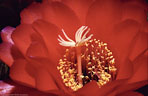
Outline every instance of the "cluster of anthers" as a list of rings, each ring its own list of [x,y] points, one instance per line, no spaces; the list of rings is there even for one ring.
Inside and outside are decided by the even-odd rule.
[[[60,43],[59,44],[63,46],[67,46],[70,48],[67,48],[65,53],[63,57],[59,60],[59,64],[57,67],[57,68],[60,72],[62,78],[65,85],[75,91],[81,88],[86,84],[94,80],[96,81],[99,87],[100,87],[113,80],[116,78],[116,73],[117,69],[115,66],[115,59],[112,54],[112,53],[107,47],[107,43],[104,43],[99,40],[93,39],[90,38],[93,36],[92,34],[86,38],[87,33],[91,30],[86,26],[81,26],[83,27],[79,28],[75,35],[76,42],[75,42],[69,38],[63,30],[62,31],[68,41],[65,41],[59,34],[59,39],[58,39]],[[79,47],[79,51],[77,51],[77,47]],[[83,34],[84,32],[84,36]]]

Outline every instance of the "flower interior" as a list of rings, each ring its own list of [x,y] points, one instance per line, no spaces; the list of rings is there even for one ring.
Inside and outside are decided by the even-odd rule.
[[[77,50],[78,45],[74,45],[77,47],[73,47],[73,46],[66,49],[65,53],[61,59],[59,60],[59,64],[57,67],[57,68],[60,72],[64,85],[70,88],[74,91],[76,91],[81,88],[86,84],[94,80],[96,81],[99,87],[101,87],[107,83],[115,79],[116,77],[117,67],[116,69],[115,63],[115,59],[111,51],[108,49],[107,44],[108,43],[103,43],[102,41],[94,39],[89,38],[89,39],[79,45],[80,48],[79,49],[81,53],[78,53]],[[78,55],[80,55],[80,58],[81,60],[78,59]],[[82,40],[81,38],[80,41]],[[82,63],[77,63],[80,62]],[[79,67],[80,66],[82,67]]]

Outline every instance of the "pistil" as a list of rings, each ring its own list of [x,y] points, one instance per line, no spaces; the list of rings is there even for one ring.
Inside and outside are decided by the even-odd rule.
[[[78,78],[79,84],[82,84],[82,77],[81,79],[82,74],[82,70],[81,57],[81,47],[79,46],[76,47],[77,61],[77,66],[78,74]]]

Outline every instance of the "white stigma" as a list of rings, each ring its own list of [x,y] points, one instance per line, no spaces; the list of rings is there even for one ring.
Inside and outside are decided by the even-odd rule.
[[[75,37],[75,41],[74,41],[67,36],[63,29],[62,30],[62,31],[64,35],[67,40],[66,42],[59,34],[58,37],[59,37],[58,40],[60,45],[70,47],[74,47],[79,46],[90,39],[92,39],[90,38],[94,35],[92,34],[86,38],[86,36],[90,30],[91,29],[87,27],[89,26],[83,26],[79,28],[76,32]],[[83,34],[84,32],[84,36]]]

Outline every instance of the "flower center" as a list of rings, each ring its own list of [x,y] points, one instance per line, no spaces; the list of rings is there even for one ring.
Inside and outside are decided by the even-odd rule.
[[[104,43],[99,40],[93,39],[89,39],[86,41],[82,43],[84,44],[81,44],[80,48],[74,47],[70,47],[66,49],[65,53],[61,59],[59,60],[59,64],[57,67],[57,68],[60,72],[64,84],[68,87],[75,91],[81,88],[86,84],[94,80],[96,81],[99,87],[100,87],[111,81],[115,79],[116,75],[116,71],[117,69],[115,66],[115,59],[112,54],[112,53],[107,47],[107,43]],[[80,41],[81,43],[81,38]],[[86,40],[86,37],[85,38]]]

